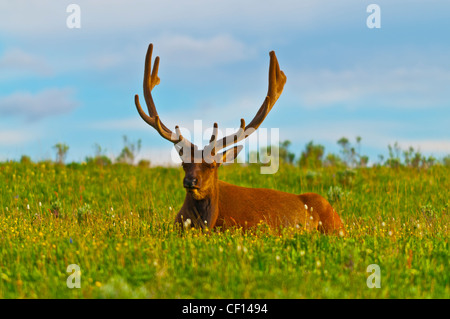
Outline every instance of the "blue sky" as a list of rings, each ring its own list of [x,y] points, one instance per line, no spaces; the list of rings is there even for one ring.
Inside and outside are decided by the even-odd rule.
[[[450,153],[450,26],[448,1],[322,1],[318,0],[290,1],[206,1],[4,1],[0,2],[0,160],[18,159],[25,153],[35,160],[55,158],[54,145],[60,141],[70,145],[67,161],[81,161],[94,153],[94,145],[99,143],[109,156],[117,156],[123,146],[122,136],[126,134],[131,141],[142,140],[140,156],[158,163],[170,162],[171,145],[140,119],[134,106],[134,94],[142,95],[142,81],[145,51],[151,41],[155,46],[155,54],[161,56],[160,71],[161,84],[154,89],[153,94],[160,115],[165,124],[172,128],[177,125],[191,129],[195,120],[202,119],[204,128],[218,122],[220,128],[238,127],[241,116],[249,122],[261,104],[267,91],[268,52],[274,49],[287,78],[284,92],[261,127],[279,128],[281,140],[292,140],[291,150],[298,155],[310,140],[324,145],[327,152],[339,152],[337,140],[344,136],[353,142],[358,135],[362,137],[362,150],[375,163],[380,153],[387,157],[387,145],[397,142],[405,149],[410,146],[439,158]],[[381,29],[368,29],[366,7],[373,2],[381,7]],[[81,7],[81,29],[68,29],[66,8],[72,2]]]

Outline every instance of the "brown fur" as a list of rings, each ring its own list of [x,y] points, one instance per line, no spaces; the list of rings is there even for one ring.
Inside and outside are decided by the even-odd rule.
[[[344,226],[340,218],[326,199],[316,193],[308,193],[297,195],[276,190],[260,188],[249,188],[234,185],[218,180],[217,175],[218,165],[208,165],[201,163],[183,164],[187,176],[198,180],[198,189],[187,189],[184,203],[175,220],[182,228],[188,218],[192,222],[189,226],[205,228],[220,227],[224,229],[237,226],[246,229],[263,223],[275,228],[291,226],[306,230],[316,229],[324,233],[344,233]]]

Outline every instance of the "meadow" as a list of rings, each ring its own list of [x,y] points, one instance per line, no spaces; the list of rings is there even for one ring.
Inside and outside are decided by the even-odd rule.
[[[50,162],[30,163],[7,162],[0,165],[0,298],[450,298],[449,247],[448,243],[450,168],[439,164],[426,169],[377,167],[350,169],[332,167],[309,170],[283,164],[276,175],[260,175],[258,166],[229,165],[219,169],[219,179],[242,186],[271,188],[294,193],[317,192],[328,199],[345,222],[347,233],[345,237],[323,235],[317,232],[305,233],[292,229],[275,230],[262,226],[250,232],[233,229],[222,232],[190,230],[180,233],[173,226],[174,216],[182,205],[185,193],[182,184],[183,172],[181,168],[143,167],[121,164],[106,165],[78,164],[61,165]],[[80,266],[81,288],[68,289],[66,282],[69,274],[66,269],[71,263]],[[366,281],[371,274],[366,269],[372,263],[380,266],[381,288],[368,288]]]

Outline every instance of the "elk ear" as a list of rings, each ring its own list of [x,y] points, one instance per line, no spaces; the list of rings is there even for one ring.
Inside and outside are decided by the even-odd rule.
[[[219,165],[223,163],[228,163],[233,162],[236,158],[237,156],[243,148],[243,146],[241,145],[237,145],[239,146],[236,146],[216,155],[218,157],[216,161]]]

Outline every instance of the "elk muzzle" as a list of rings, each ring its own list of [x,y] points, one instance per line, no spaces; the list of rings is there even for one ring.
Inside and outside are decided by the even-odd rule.
[[[198,183],[198,179],[196,178],[185,177],[183,180],[183,184],[184,188],[189,189],[198,189],[199,187]]]

